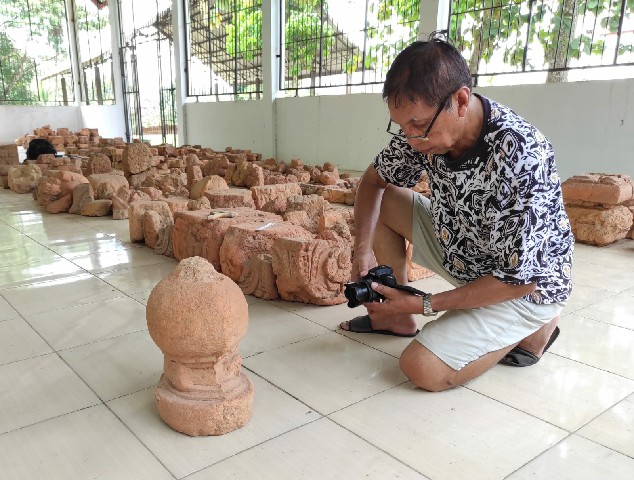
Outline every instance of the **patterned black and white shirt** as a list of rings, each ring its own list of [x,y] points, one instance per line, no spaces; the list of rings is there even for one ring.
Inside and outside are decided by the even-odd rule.
[[[460,158],[450,159],[444,155],[427,155],[417,152],[405,141],[395,137],[374,160],[374,166],[381,178],[392,184],[410,187],[416,184],[424,169],[428,173],[431,192],[431,207],[436,237],[444,252],[444,266],[452,276],[462,282],[469,282],[486,275],[491,275],[503,282],[511,284],[537,283],[536,291],[524,298],[532,303],[545,304],[567,301],[571,291],[571,271],[574,240],[565,210],[552,146],[542,133],[507,107],[479,95],[484,108],[485,120],[480,137],[474,146]]]

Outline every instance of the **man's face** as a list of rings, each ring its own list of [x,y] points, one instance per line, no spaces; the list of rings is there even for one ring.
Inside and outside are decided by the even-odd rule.
[[[449,152],[455,142],[454,135],[455,127],[454,123],[455,111],[453,105],[454,99],[452,95],[449,100],[452,105],[449,110],[444,110],[445,103],[438,107],[431,107],[421,100],[414,102],[399,102],[397,107],[393,99],[388,99],[388,107],[392,124],[397,124],[406,136],[415,138],[407,138],[407,142],[416,150],[424,154],[443,154]],[[427,133],[426,138],[421,138]]]

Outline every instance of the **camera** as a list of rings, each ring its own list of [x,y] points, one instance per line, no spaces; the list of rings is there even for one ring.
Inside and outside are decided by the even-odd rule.
[[[348,301],[348,308],[354,308],[365,302],[377,302],[384,299],[382,295],[371,289],[371,283],[374,282],[393,288],[398,288],[398,284],[391,267],[384,265],[379,265],[369,270],[367,274],[358,281],[345,284],[344,294]]]

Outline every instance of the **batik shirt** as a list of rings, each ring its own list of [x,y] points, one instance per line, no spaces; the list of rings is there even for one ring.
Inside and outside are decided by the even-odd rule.
[[[431,211],[436,237],[444,253],[444,267],[455,278],[464,284],[489,274],[505,283],[516,285],[536,283],[536,290],[524,298],[531,302],[545,304],[564,301],[570,296],[572,255],[574,240],[564,206],[552,146],[542,133],[507,107],[479,95],[485,111],[483,128],[477,143],[460,158],[452,159],[445,155],[428,155],[417,152],[404,140],[394,137],[389,144],[374,160],[374,166],[381,178],[392,184],[410,187],[416,184],[426,169],[431,191]]]

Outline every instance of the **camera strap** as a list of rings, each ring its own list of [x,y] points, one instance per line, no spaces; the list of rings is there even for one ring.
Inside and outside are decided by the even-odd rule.
[[[391,287],[400,290],[405,291],[417,296],[423,296],[427,293],[412,287],[398,284]]]

